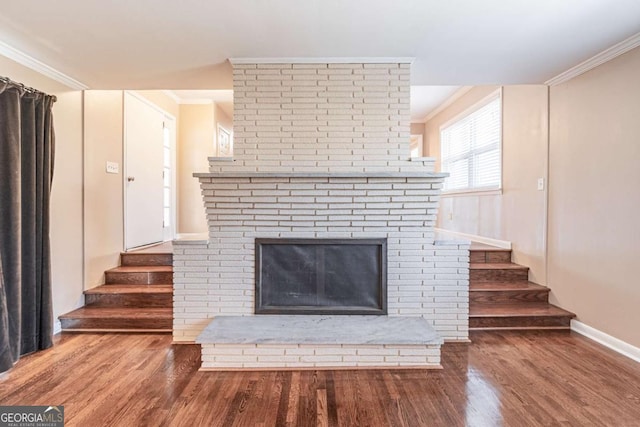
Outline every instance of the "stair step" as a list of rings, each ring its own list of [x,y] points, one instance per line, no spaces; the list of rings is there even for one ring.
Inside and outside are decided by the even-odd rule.
[[[121,253],[121,266],[171,266],[173,257],[172,253],[169,252],[165,253],[155,253],[133,252],[127,252],[125,253]]]
[[[528,267],[512,263],[469,263],[470,275],[469,277],[470,283],[481,282],[509,282],[528,281]]]
[[[473,247],[470,251],[470,263],[511,263],[511,250],[498,248],[492,249],[473,249]]]
[[[533,302],[548,303],[549,288],[530,282],[475,282],[470,284],[469,294],[470,298],[470,304],[504,303]]]
[[[550,304],[540,303],[521,303],[517,304],[475,304],[469,307],[469,330],[484,329],[570,329],[570,320],[576,316],[572,313]]]
[[[173,283],[173,266],[121,266],[105,271],[105,284],[166,284]]]
[[[528,267],[513,263],[470,263],[470,269],[481,270],[523,270],[528,271],[530,267]]]
[[[74,332],[74,331],[129,332],[133,331],[146,332],[171,332],[173,320],[173,312],[172,308],[121,308],[85,306],[59,317],[61,321],[63,331]]]
[[[173,289],[173,285],[151,285],[111,284],[109,285],[104,285],[85,291],[85,304],[95,307],[133,307],[144,308],[157,307],[172,308]]]

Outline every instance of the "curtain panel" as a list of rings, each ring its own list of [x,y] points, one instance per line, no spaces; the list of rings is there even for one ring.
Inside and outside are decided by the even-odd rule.
[[[49,232],[49,213],[54,154],[54,138],[52,106],[56,98],[0,78],[0,373],[10,369],[22,355],[50,347],[52,343],[53,324]]]

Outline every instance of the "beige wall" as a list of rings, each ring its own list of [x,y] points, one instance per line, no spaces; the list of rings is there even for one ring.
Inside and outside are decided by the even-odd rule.
[[[123,232],[123,91],[85,91],[84,98],[85,141],[84,158],[85,163],[84,172],[85,260],[85,285],[87,289],[103,284],[105,270],[119,265],[119,253],[124,250]],[[107,174],[105,170],[107,161],[116,162],[120,165],[120,174]]]
[[[578,314],[578,320],[636,346],[640,346],[640,288],[637,277],[640,234],[638,215],[640,204],[640,138],[640,47],[565,83],[551,88],[550,100],[549,254],[548,281],[553,302]]]
[[[179,115],[179,104],[172,98],[167,95],[162,91],[158,90],[140,90],[135,92],[140,95],[167,113],[178,119]]]
[[[208,229],[203,201],[198,180],[192,176],[194,172],[208,172],[208,157],[214,156],[214,139],[215,135],[214,116],[214,104],[195,105],[183,104],[180,108],[180,121],[178,141],[178,193],[179,197],[178,208],[178,233],[206,233]]]
[[[547,169],[548,109],[548,91],[546,86],[540,85],[504,86],[503,91],[503,172],[501,192],[442,195],[438,225],[443,229],[501,240],[511,241],[514,261],[531,267],[530,279],[536,283],[545,284],[546,191],[537,191],[537,178],[546,178]],[[427,123],[426,128],[429,140],[429,156],[437,155],[439,168],[439,127],[496,90],[494,85],[474,88]]]
[[[51,200],[51,212],[50,216],[53,305],[54,318],[83,304],[83,269],[82,208],[82,92],[71,89],[0,55],[0,64],[1,74],[26,85],[57,96],[57,102],[53,105],[54,124],[56,136],[55,161]]]
[[[640,224],[637,220],[637,210],[640,205],[640,193],[634,187],[640,180],[640,145],[637,141],[640,134],[640,79],[640,47],[565,83],[547,89],[542,86],[508,86],[504,88],[503,161],[503,191],[501,195],[443,196],[439,221],[444,229],[512,241],[515,261],[532,267],[531,279],[551,288],[551,302],[577,313],[577,320],[635,346],[640,346],[640,289],[635,282]],[[492,91],[493,86],[474,89],[425,125],[430,154],[439,156],[438,130],[440,125]],[[548,177],[548,204],[545,192],[535,190],[537,177]]]

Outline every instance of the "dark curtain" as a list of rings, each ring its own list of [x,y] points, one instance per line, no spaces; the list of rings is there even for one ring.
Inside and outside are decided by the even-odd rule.
[[[10,369],[21,355],[51,347],[53,329],[51,283],[49,231],[49,206],[54,154],[54,134],[51,108],[56,98],[3,79],[0,82],[0,373]]]

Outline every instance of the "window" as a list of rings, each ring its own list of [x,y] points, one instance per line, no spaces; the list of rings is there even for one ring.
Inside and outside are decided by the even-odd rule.
[[[440,131],[441,147],[441,163],[443,172],[447,172],[451,175],[445,182],[444,191],[494,190],[501,188],[501,155],[502,123],[501,94],[499,90],[475,106],[468,112],[441,127]]]
[[[218,157],[233,157],[233,144],[231,134],[228,130],[218,124],[217,145],[216,152]]]
[[[415,157],[423,157],[423,135],[412,134],[410,137],[410,157],[414,158]]]

